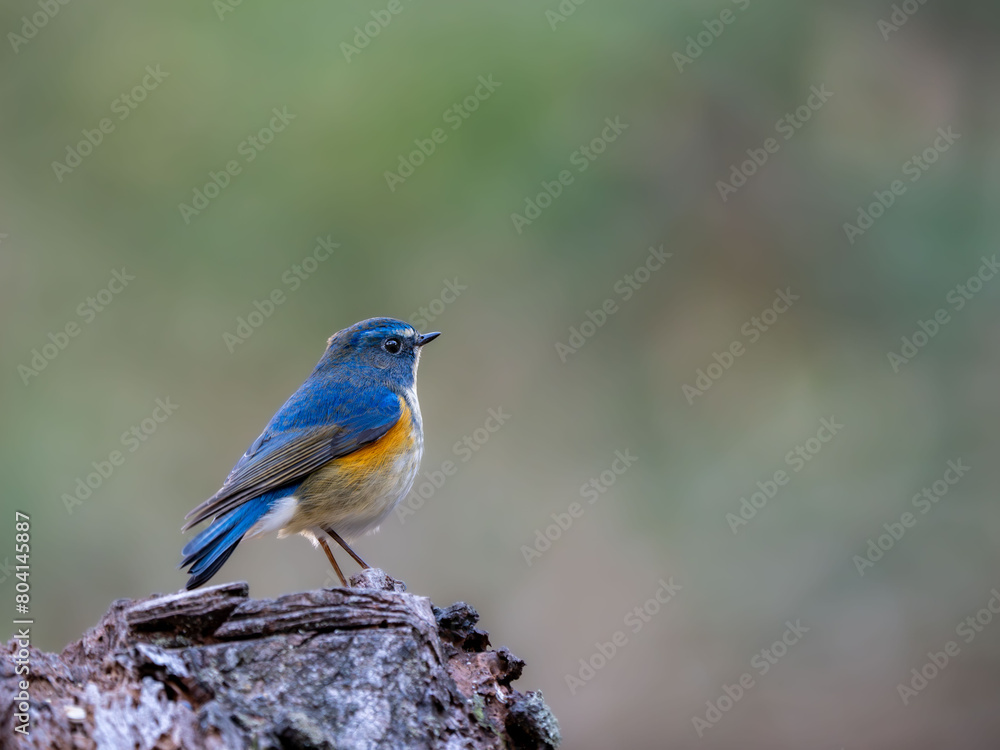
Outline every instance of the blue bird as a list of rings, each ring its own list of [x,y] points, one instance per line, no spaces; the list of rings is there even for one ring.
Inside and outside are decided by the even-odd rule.
[[[322,547],[343,585],[348,584],[324,536],[334,539],[363,568],[369,567],[345,542],[377,528],[409,491],[419,468],[423,446],[423,428],[416,390],[416,372],[421,348],[441,334],[421,334],[401,320],[372,317],[330,336],[327,349],[308,378],[277,412],[259,437],[255,440],[214,495],[188,513],[184,531],[210,517],[214,521],[185,545],[181,565],[190,576],[185,588],[192,589],[204,584],[222,567],[241,540],[276,531],[279,537],[300,533]]]

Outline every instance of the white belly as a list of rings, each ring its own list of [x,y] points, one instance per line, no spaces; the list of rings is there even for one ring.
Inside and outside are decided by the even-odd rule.
[[[365,500],[365,512],[350,518],[344,518],[336,522],[335,530],[344,537],[353,538],[375,531],[410,491],[417,475],[422,455],[422,441],[416,441],[414,448],[398,458],[392,472],[387,472],[383,480],[373,483],[370,495]]]

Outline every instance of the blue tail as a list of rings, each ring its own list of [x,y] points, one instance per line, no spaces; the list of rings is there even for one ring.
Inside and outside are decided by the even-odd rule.
[[[187,567],[190,577],[186,584],[188,590],[194,589],[208,581],[224,564],[247,532],[263,517],[267,514],[278,500],[294,493],[299,485],[293,485],[270,492],[248,501],[226,514],[215,519],[212,524],[189,541],[182,550],[183,559],[179,567],[183,568]]]

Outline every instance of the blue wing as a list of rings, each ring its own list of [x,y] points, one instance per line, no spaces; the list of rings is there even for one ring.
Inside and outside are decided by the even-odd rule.
[[[238,462],[219,491],[188,514],[187,529],[208,518],[224,514],[254,498],[303,479],[330,460],[349,454],[381,438],[399,419],[402,413],[400,396],[386,387],[366,387],[353,378],[331,379],[310,378],[277,412],[267,427]]]

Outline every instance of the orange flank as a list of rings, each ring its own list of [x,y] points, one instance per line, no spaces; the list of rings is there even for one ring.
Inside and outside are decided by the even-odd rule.
[[[401,417],[380,439],[349,454],[330,461],[306,478],[295,494],[297,501],[294,515],[284,528],[282,533],[299,533],[306,530],[331,526],[347,538],[357,537],[378,524],[409,488],[415,476],[421,450],[420,440],[414,429],[412,412],[401,396]]]
[[[333,460],[339,474],[352,480],[361,475],[370,474],[379,471],[387,464],[393,463],[402,455],[413,449],[414,441],[412,415],[404,399],[400,396],[401,414],[399,419],[388,432],[376,441],[345,456]]]

